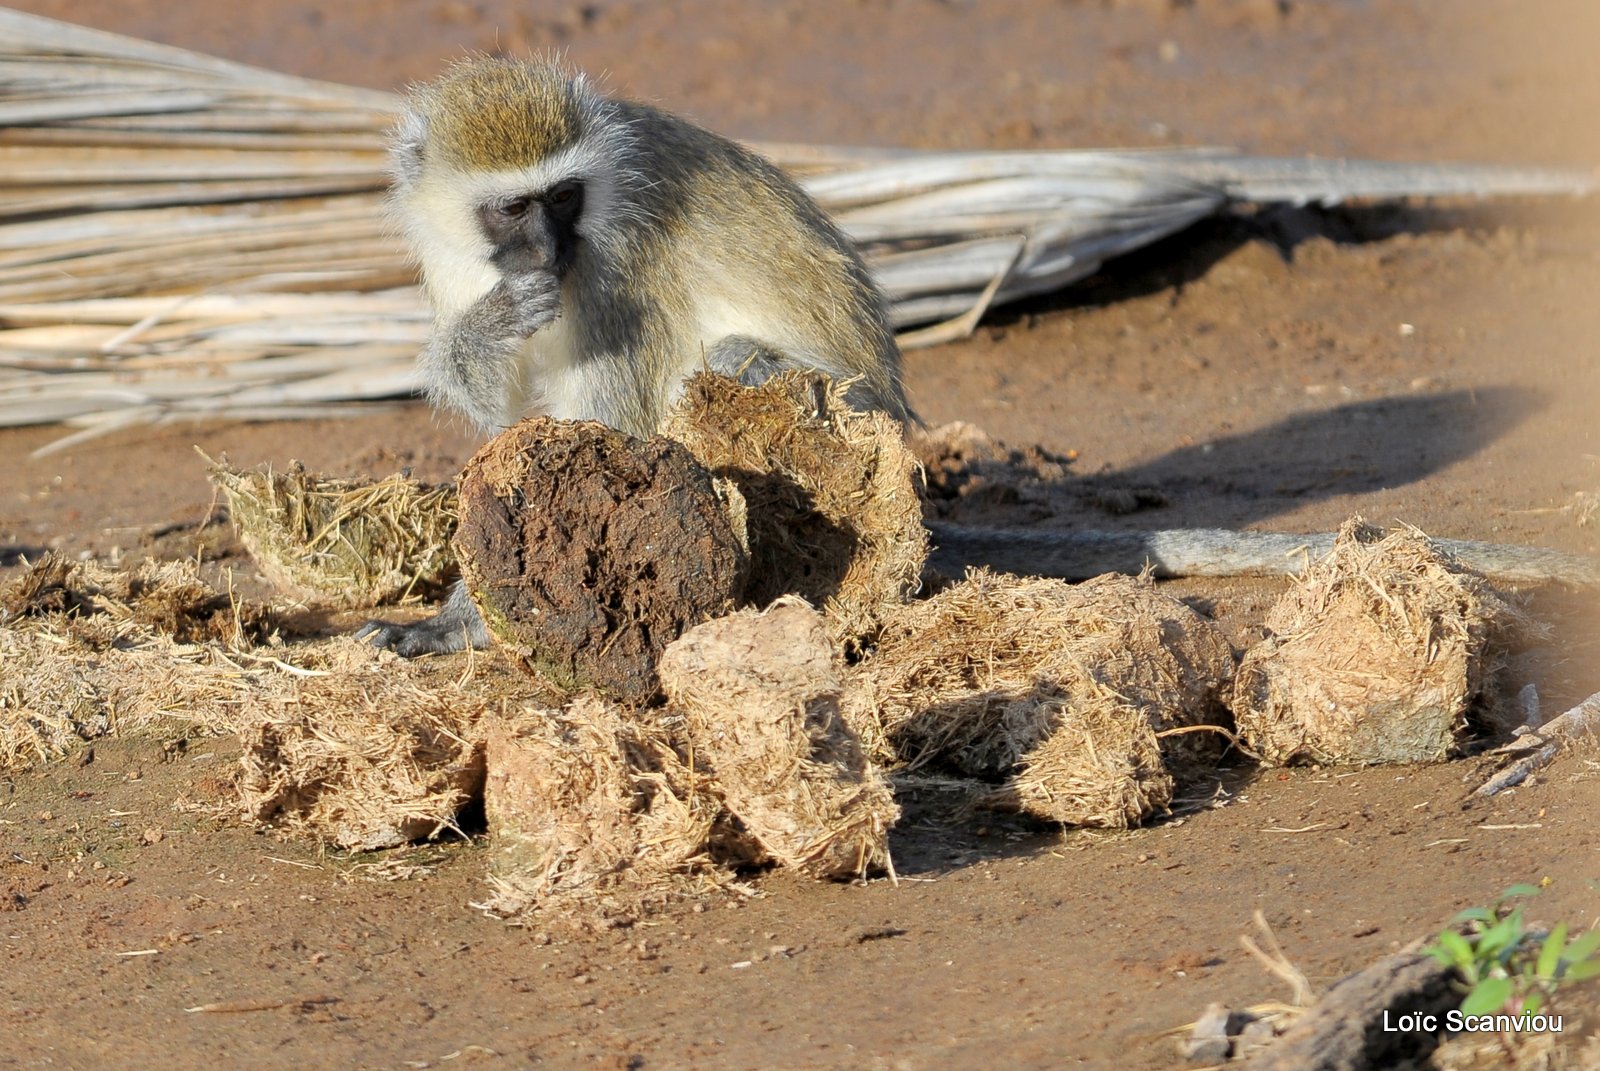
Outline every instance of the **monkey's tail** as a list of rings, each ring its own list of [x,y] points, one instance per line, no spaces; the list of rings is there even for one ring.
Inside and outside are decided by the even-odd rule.
[[[1110,572],[1137,573],[1148,564],[1157,577],[1223,577],[1297,575],[1332,548],[1334,537],[1330,532],[1308,535],[1214,529],[1184,529],[1143,532],[1076,531],[1064,532],[970,528],[935,522],[929,525],[935,547],[928,564],[945,575],[960,576],[966,566],[983,566],[1013,574],[1082,579]],[[1517,583],[1562,583],[1587,586],[1600,585],[1600,559],[1542,548],[1437,538],[1433,543],[1468,567],[1494,579]]]

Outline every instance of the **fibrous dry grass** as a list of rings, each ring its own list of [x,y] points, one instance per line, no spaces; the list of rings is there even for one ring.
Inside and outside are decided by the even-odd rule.
[[[1176,781],[1168,766],[1149,712],[1107,691],[1058,713],[1055,726],[1017,761],[1017,771],[982,802],[998,809],[1013,809],[1066,825],[1129,828],[1167,809],[1174,796]]]
[[[24,768],[64,757],[85,742],[109,735],[128,735],[145,731],[216,734],[235,730],[249,705],[273,687],[276,672],[242,670],[216,648],[177,644],[154,635],[119,646],[99,646],[69,632],[52,629],[27,630],[0,628],[0,771]]]
[[[888,624],[874,653],[853,670],[845,711],[876,761],[898,770],[942,769],[973,777],[1006,779],[990,801],[1070,824],[1125,827],[1163,809],[1173,793],[1172,765],[1215,753],[1214,733],[1160,735],[1168,730],[1223,722],[1219,693],[1233,674],[1232,650],[1215,626],[1156,588],[1150,579],[1107,575],[1080,585],[975,572],[961,583],[902,610]]]
[[[1454,752],[1471,719],[1494,730],[1517,722],[1501,679],[1514,646],[1534,633],[1532,623],[1479,576],[1464,569],[1414,528],[1385,533],[1356,517],[1345,523],[1331,552],[1310,566],[1303,577],[1270,611],[1265,622],[1267,637],[1246,653],[1234,686],[1233,705],[1240,730],[1263,761],[1280,765],[1299,760],[1356,764],[1440,761]]]
[[[661,895],[727,879],[727,872],[710,854],[713,826],[723,817],[722,804],[706,776],[693,770],[676,748],[661,712],[628,707],[592,695],[578,698],[562,709],[526,709],[511,717],[490,719],[486,726],[488,775],[484,804],[491,843],[490,882],[496,893],[484,907],[500,915],[513,915],[553,902],[583,901],[612,910],[642,896]]]
[[[463,684],[450,689],[426,684],[415,667],[352,638],[342,638],[301,653],[301,666],[322,664],[317,676],[295,676],[269,694],[255,697],[250,714],[239,721],[243,749],[239,787],[244,812],[257,822],[271,822],[354,851],[391,847],[455,829],[458,811],[482,794],[485,774],[481,722],[494,705]]]
[[[0,771],[24,769],[61,758],[83,742],[108,734],[113,721],[110,706],[92,678],[79,670],[80,659],[66,653],[67,639],[0,627]]]
[[[715,779],[728,809],[774,862],[820,877],[855,877],[889,864],[887,833],[900,814],[888,785],[867,760],[857,735],[841,715],[842,674],[822,616],[798,598],[783,598],[764,612],[744,611],[694,627],[664,652],[659,669],[671,710],[682,714],[685,735],[697,765],[703,764]]]
[[[607,913],[627,913],[647,901],[728,884],[738,866],[771,862],[819,877],[853,877],[888,863],[887,832],[899,814],[888,787],[866,761],[858,742],[839,714],[840,675],[821,615],[799,600],[784,600],[764,614],[745,611],[696,626],[669,647],[661,659],[662,683],[670,698],[666,708],[626,705],[587,694],[559,709],[531,708],[486,722],[488,779],[484,803],[493,849],[489,911],[509,916],[548,906],[580,904]]]
[[[92,561],[72,561],[47,552],[0,591],[0,623],[19,623],[30,617],[45,626],[68,630],[87,644],[105,646],[117,641],[159,636],[181,643],[213,643],[235,650],[270,638],[275,627],[275,614],[264,605],[237,598],[205,581],[192,561],[145,561],[125,569],[112,569]]]
[[[327,477],[309,473],[298,462],[285,472],[236,470],[208,458],[211,480],[224,492],[236,530],[263,574],[283,593],[311,605],[346,609],[391,604],[437,592],[455,563],[448,543],[456,525],[455,494],[453,487],[429,485],[399,473],[380,480]]]
[[[436,687],[414,666],[348,637],[256,655],[248,619],[267,617],[264,610],[235,602],[206,583],[188,562],[148,563],[124,572],[50,557],[37,563],[0,593],[6,624],[0,627],[0,769],[14,769],[59,758],[87,740],[150,730],[241,734],[244,742],[239,788],[245,811],[256,820],[272,820],[352,849],[388,846],[435,833],[453,822],[456,811],[482,790],[482,753],[467,735],[489,704],[461,690]]]
[[[929,548],[917,486],[917,461],[903,442],[901,425],[882,413],[857,413],[846,405],[844,387],[817,373],[796,371],[779,374],[761,386],[748,387],[706,371],[691,379],[664,432],[683,442],[704,466],[739,486],[748,512],[751,571],[745,601],[759,607],[792,593],[823,609],[834,639],[851,648],[871,641],[884,617],[916,591]]]
[[[204,582],[190,562],[147,563],[119,572],[89,562],[71,562],[48,553],[0,591],[0,770],[17,769],[60,758],[88,740],[160,727],[203,732],[231,731],[241,706],[258,683],[231,656],[270,629],[271,615],[262,607],[238,602]]]

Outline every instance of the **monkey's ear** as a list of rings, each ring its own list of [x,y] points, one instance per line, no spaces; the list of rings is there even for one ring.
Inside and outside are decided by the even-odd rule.
[[[391,169],[395,182],[402,186],[410,186],[420,179],[425,161],[428,129],[426,118],[418,111],[409,108],[402,113],[392,135],[390,146]]]

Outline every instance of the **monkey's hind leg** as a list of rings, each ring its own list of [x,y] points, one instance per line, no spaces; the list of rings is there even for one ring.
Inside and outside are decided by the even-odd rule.
[[[706,355],[706,365],[710,370],[733,379],[747,386],[760,386],[779,372],[798,369],[825,373],[837,379],[845,379],[848,374],[788,355],[748,336],[728,335],[719,340]],[[850,407],[862,411],[886,408],[882,399],[863,381],[857,380],[846,389],[845,398]]]
[[[719,340],[706,355],[706,366],[712,371],[736,380],[747,386],[759,386],[781,370],[800,366],[777,351],[748,336],[730,335]]]
[[[431,617],[409,625],[389,623],[376,620],[367,622],[355,634],[357,638],[365,638],[375,646],[390,649],[407,658],[425,654],[453,653],[469,648],[480,649],[489,646],[490,637],[485,623],[462,582],[457,581],[440,611]]]

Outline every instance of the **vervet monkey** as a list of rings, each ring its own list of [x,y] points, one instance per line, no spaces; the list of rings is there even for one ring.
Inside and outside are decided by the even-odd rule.
[[[789,177],[748,149],[653,107],[602,96],[583,78],[552,63],[480,59],[463,62],[410,96],[394,137],[392,209],[412,249],[435,314],[435,328],[418,361],[429,400],[462,413],[488,434],[500,430],[533,406],[559,418],[595,420],[637,436],[653,434],[689,376],[705,367],[755,384],[788,367],[812,369],[852,382],[848,402],[908,420],[898,352],[881,295],[848,239]],[[408,655],[488,643],[487,633],[465,590],[458,585],[438,616],[412,626],[369,623],[361,634]]]
[[[584,79],[552,64],[485,59],[462,63],[411,97],[394,142],[394,209],[418,261],[436,317],[436,330],[420,358],[429,398],[460,411],[489,433],[506,426],[535,404],[556,418],[597,420],[639,437],[652,434],[689,375],[703,367],[759,383],[779,369],[798,367],[858,380],[851,403],[906,419],[898,352],[880,294],[848,239],[784,173],[747,149],[653,107],[599,96]]]
[[[462,413],[486,433],[497,432],[534,406],[558,418],[595,420],[640,437],[654,433],[690,375],[704,367],[754,384],[788,368],[812,369],[852,382],[848,402],[911,420],[902,387],[899,355],[882,296],[852,245],[805,192],[775,166],[735,143],[651,106],[602,96],[583,78],[554,63],[475,58],[411,94],[394,137],[392,210],[411,247],[435,315],[435,328],[418,361],[429,400]],[[1285,572],[1296,564],[1277,543],[1250,549],[1256,533],[1190,531],[1129,535],[984,532],[935,526],[941,562],[987,562],[1012,571],[1079,577],[1171,560],[1167,572]],[[459,583],[438,615],[408,627],[371,621],[360,633],[407,656],[486,645],[490,637],[464,588]]]

